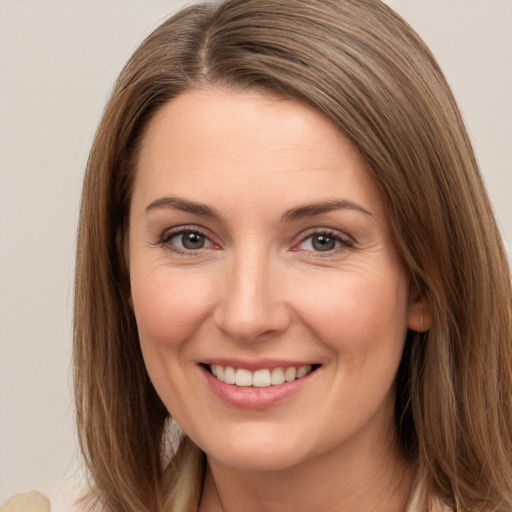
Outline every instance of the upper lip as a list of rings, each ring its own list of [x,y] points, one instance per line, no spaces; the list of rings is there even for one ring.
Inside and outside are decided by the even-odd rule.
[[[212,358],[203,360],[199,363],[209,366],[213,365],[228,366],[239,369],[246,369],[253,372],[259,370],[265,369],[284,368],[294,367],[297,368],[310,365],[315,367],[319,364],[312,361],[279,359],[257,359],[259,360],[224,358]]]

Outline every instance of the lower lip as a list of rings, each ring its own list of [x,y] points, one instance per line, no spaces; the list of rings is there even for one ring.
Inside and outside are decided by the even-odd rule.
[[[216,378],[203,367],[201,369],[211,390],[224,402],[234,407],[246,409],[265,409],[279,404],[301,391],[304,386],[309,382],[313,374],[319,370],[312,372],[306,376],[296,380],[278,385],[259,388],[257,387],[243,387],[224,383]]]

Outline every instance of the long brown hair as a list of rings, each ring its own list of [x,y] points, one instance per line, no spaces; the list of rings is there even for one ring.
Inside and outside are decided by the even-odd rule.
[[[107,511],[195,511],[200,497],[205,457],[186,437],[174,440],[168,450],[169,415],[149,380],[140,351],[136,325],[130,306],[124,243],[133,176],[136,171],[138,149],[145,127],[159,107],[184,91],[212,84],[235,90],[256,88],[306,101],[330,117],[352,141],[366,161],[385,204],[397,246],[421,293],[429,300],[434,323],[428,334],[409,333],[397,378],[396,414],[397,444],[404,457],[416,463],[427,509],[436,497],[457,511],[512,510],[512,289],[507,259],[464,124],[446,80],[426,45],[404,21],[378,0],[228,0],[191,6],[168,19],[145,40],[122,71],[107,106],[92,147],[84,183],[77,250],[74,339],[75,392],[79,438],[97,502]]]

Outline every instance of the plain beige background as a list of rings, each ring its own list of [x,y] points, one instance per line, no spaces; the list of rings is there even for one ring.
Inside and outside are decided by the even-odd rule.
[[[54,512],[71,511],[70,501],[83,483],[75,444],[70,372],[72,305],[72,283],[76,223],[82,175],[93,134],[116,75],[137,44],[170,12],[186,2],[179,0],[0,0],[0,425],[0,504],[17,492],[36,489],[50,496]],[[389,4],[405,17],[432,48],[451,83],[466,118],[511,256],[512,244],[512,0],[388,0]]]

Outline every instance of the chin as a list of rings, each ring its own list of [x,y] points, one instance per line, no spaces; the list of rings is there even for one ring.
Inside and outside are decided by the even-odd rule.
[[[308,456],[304,451],[304,443],[296,442],[289,438],[284,443],[282,434],[266,432],[261,432],[261,427],[259,431],[254,428],[254,436],[247,433],[245,435],[231,436],[227,439],[219,439],[215,442],[209,441],[203,448],[210,462],[241,471],[258,472],[270,472],[288,469],[298,464]]]

